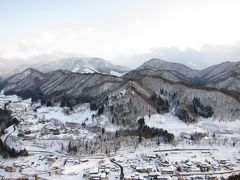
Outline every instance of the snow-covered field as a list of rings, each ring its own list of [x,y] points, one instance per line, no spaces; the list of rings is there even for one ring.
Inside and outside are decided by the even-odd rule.
[[[196,132],[205,132],[202,127],[198,124],[187,124],[182,121],[175,116],[172,115],[172,113],[167,113],[165,114],[157,114],[151,115],[150,119],[148,116],[146,116],[144,117],[145,121],[146,124],[151,127],[160,128],[167,130],[167,131],[172,133],[176,136],[179,136],[181,132],[193,133]]]
[[[173,133],[176,137],[181,136],[181,133],[191,134],[196,133],[205,133],[212,137],[213,133],[218,139],[226,139],[233,141],[235,140],[240,146],[240,122],[238,121],[220,121],[209,118],[208,119],[200,118],[197,123],[191,124],[186,124],[171,113],[167,113],[165,114],[159,114],[151,115],[151,117],[146,116],[144,117],[145,121],[146,124],[151,127],[160,128],[164,129],[171,133]]]
[[[97,128],[103,128],[108,132],[113,133],[120,128],[112,124],[106,115],[96,116],[97,111],[91,111],[88,104],[84,104],[74,107],[72,112],[67,112],[67,109],[58,106],[48,107],[37,104],[32,104],[30,99],[22,101],[18,96],[6,96],[0,93],[0,108],[4,108],[4,104],[10,101],[7,108],[12,111],[12,115],[18,118],[22,122],[15,128],[12,126],[5,130],[5,134],[1,138],[9,147],[13,147],[19,150],[25,148],[29,151],[29,156],[16,158],[4,159],[0,156],[0,175],[6,178],[29,177],[34,179],[35,175],[42,178],[49,179],[84,179],[100,177],[102,180],[106,176],[110,179],[118,179],[120,176],[120,167],[109,160],[113,160],[123,167],[124,177],[130,179],[133,177],[140,179],[147,179],[151,176],[167,177],[169,179],[177,179],[176,171],[180,166],[182,169],[181,174],[187,179],[201,175],[208,176],[226,177],[240,171],[240,128],[239,121],[228,122],[209,119],[200,119],[196,124],[186,124],[174,116],[170,113],[164,114],[157,114],[144,117],[146,125],[157,128],[162,128],[175,135],[176,142],[169,144],[158,143],[153,139],[148,140],[144,139],[137,147],[123,147],[107,155],[100,153],[103,145],[96,142],[103,137]],[[97,152],[92,155],[81,153],[74,155],[68,153],[68,148],[70,140],[82,144],[81,149],[92,148]],[[188,138],[195,133],[205,133],[206,135],[201,141],[195,142]],[[206,172],[202,172],[200,168],[202,166],[210,169]],[[172,176],[167,175],[165,171],[173,171]],[[18,135],[23,132],[24,138]],[[13,168],[12,172],[9,171],[9,167]]]

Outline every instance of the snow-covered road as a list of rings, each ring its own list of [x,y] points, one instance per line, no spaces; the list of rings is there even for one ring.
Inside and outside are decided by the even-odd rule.
[[[8,146],[7,141],[9,137],[10,137],[12,133],[16,131],[16,125],[15,124],[11,126],[6,129],[6,130],[8,133],[2,136],[1,139],[5,147],[7,147],[11,149],[12,148]]]

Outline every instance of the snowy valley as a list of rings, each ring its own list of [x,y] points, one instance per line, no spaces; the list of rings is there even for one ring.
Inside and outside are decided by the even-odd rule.
[[[6,178],[27,177],[31,179],[37,178],[56,179],[62,178],[67,179],[92,179],[99,177],[102,179],[119,179],[121,174],[121,169],[110,161],[113,159],[122,166],[125,178],[130,179],[134,178],[147,179],[152,176],[155,177],[169,179],[176,179],[179,177],[208,177],[212,176],[217,177],[227,177],[232,174],[240,171],[240,156],[239,152],[240,140],[240,130],[237,121],[228,122],[202,118],[198,123],[190,124],[185,123],[170,113],[153,115],[144,117],[147,126],[166,130],[170,133],[174,134],[175,140],[170,144],[163,142],[161,138],[143,139],[140,143],[138,137],[126,138],[128,137],[116,137],[116,131],[122,128],[112,124],[110,120],[104,115],[95,118],[97,112],[90,110],[89,104],[85,104],[74,108],[68,115],[66,109],[59,106],[47,107],[38,103],[32,103],[31,99],[23,100],[17,96],[6,96],[1,93],[1,105],[4,109],[4,104],[10,101],[8,108],[12,113],[13,116],[21,120],[15,131],[12,126],[5,130],[6,134],[2,136],[2,141],[10,133],[12,134],[7,138],[6,143],[10,148],[14,148],[18,151],[21,149],[27,149],[29,156],[24,157],[12,158],[6,160],[1,158],[0,162],[2,169],[0,168],[1,175]],[[198,133],[204,134],[203,138],[194,140],[192,136]],[[75,142],[80,145],[75,153],[74,146]],[[206,172],[201,171],[202,166],[207,168]],[[180,172],[176,173],[180,167],[182,168]],[[224,164],[219,162],[224,160]],[[8,170],[11,166],[12,170]]]
[[[49,72],[43,72],[30,68],[3,80],[0,84],[1,93],[0,98],[0,120],[1,133],[0,178],[7,179],[25,178],[30,179],[147,179],[157,179],[161,180],[176,179],[225,179],[240,172],[240,110],[238,70],[236,64],[223,66],[221,63],[216,69],[219,73],[208,70],[196,71],[179,64],[154,59],[145,63],[140,67],[123,75],[111,70],[110,74],[95,72],[79,73],[76,69],[70,70],[53,70]],[[230,86],[226,86],[232,78],[237,83]],[[235,70],[235,76],[229,72]],[[205,84],[198,79],[204,79]],[[219,74],[224,74],[220,79]]]

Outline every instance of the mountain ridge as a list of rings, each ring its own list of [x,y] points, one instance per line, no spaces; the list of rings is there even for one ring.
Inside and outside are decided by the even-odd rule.
[[[40,72],[31,68],[24,71],[20,79],[16,75],[9,78],[2,84],[0,89],[4,90],[6,94],[17,94],[25,98],[31,98],[40,100],[44,102],[50,102],[55,103],[68,101],[72,106],[83,103],[90,103],[94,107],[98,108],[105,107],[105,112],[109,119],[114,119],[121,125],[135,125],[138,118],[147,114],[165,113],[170,111],[183,120],[187,122],[193,122],[197,120],[201,114],[207,117],[213,117],[219,119],[224,119],[233,120],[240,119],[240,101],[237,92],[227,89],[221,89],[214,87],[192,85],[192,84],[184,80],[183,76],[173,72],[177,71],[176,67],[172,68],[167,66],[168,70],[154,70],[148,66],[144,66],[144,68],[138,68],[120,77],[112,75],[99,73],[80,73],[63,70],[58,70],[46,73]],[[196,111],[196,100],[198,105],[199,106]],[[133,76],[129,79],[129,74]],[[158,62],[156,59],[154,63]],[[178,66],[178,64],[173,65]]]
[[[2,75],[0,71],[0,76],[5,76],[5,79],[17,73],[19,73],[28,68],[33,68],[40,71],[45,73],[57,70],[59,69],[66,70],[74,72],[87,73],[92,73],[96,72],[110,74],[120,75],[129,71],[130,71],[130,68],[118,65],[115,65],[101,58],[93,57],[67,57],[69,58],[58,59],[54,61],[47,63],[46,62],[42,63],[33,64],[21,65],[16,68],[8,68],[10,69],[4,71]]]
[[[202,86],[215,88],[220,89],[226,89],[230,91],[236,91],[240,92],[240,62],[225,62],[215,65],[209,67],[201,70],[195,70],[188,67],[182,64],[169,62],[158,59],[151,59],[136,69],[125,74],[124,77],[128,79],[137,79],[144,75],[160,75],[166,79],[177,82],[184,82],[190,85],[195,86]]]

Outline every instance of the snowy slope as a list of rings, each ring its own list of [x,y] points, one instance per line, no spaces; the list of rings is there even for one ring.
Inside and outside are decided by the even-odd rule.
[[[216,65],[207,68],[202,70],[194,70],[182,64],[164,61],[159,59],[151,59],[136,69],[124,75],[125,78],[132,79],[138,79],[146,75],[151,76],[156,76],[164,78],[164,79],[176,82],[183,82],[193,86],[204,87],[208,87],[227,90],[234,91],[240,91],[240,62],[226,62]]]
[[[118,73],[124,73],[129,71],[129,68],[124,67],[122,66],[114,65],[101,58],[94,58],[88,57],[90,58],[84,58],[73,57],[69,58],[61,59],[45,64],[39,64],[22,66],[18,69],[15,71],[20,72],[24,69],[31,67],[45,73],[61,69],[63,70],[67,70],[72,72],[85,73],[90,73],[97,72],[102,73],[111,74],[111,71],[114,71]]]
[[[240,101],[237,95],[226,92],[210,89],[186,85],[183,83],[174,82],[174,76],[168,76],[167,72],[163,73],[166,77],[170,77],[172,80],[167,80],[161,76],[145,75],[141,76],[137,81],[115,76],[105,74],[93,73],[87,73],[81,74],[68,71],[59,70],[48,73],[40,73],[39,71],[31,69],[31,71],[27,70],[8,79],[3,86],[3,90],[7,93],[17,93],[23,97],[28,98],[36,96],[46,101],[50,101],[54,103],[58,103],[67,99],[72,105],[76,105],[84,103],[90,103],[95,104],[98,108],[103,105],[105,106],[108,112],[108,116],[111,120],[116,115],[116,121],[120,124],[132,125],[135,124],[138,117],[143,116],[151,112],[151,114],[158,112],[161,113],[175,109],[177,114],[185,110],[188,114],[187,120],[193,120],[197,119],[199,115],[193,110],[193,98],[199,98],[203,106],[212,108],[214,118],[226,119],[230,121],[240,119],[240,114],[239,109],[240,105]],[[164,104],[152,99],[153,93],[165,100],[168,105],[164,110],[160,110]],[[116,98],[124,89],[126,93],[122,94],[122,98]],[[112,107],[113,103],[114,103],[116,107]]]
[[[136,69],[143,69],[147,67],[149,67],[155,70],[162,70],[167,71],[181,75],[182,73],[182,76],[191,77],[196,75],[198,71],[196,70],[194,70],[182,64],[177,63],[169,62],[159,59],[152,59],[146,62],[138,68]]]
[[[219,89],[224,89],[236,91],[240,91],[240,62],[225,62],[218,65],[212,66],[203,70],[199,72],[198,77],[202,81],[203,81],[205,85],[211,87],[215,87]]]

